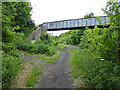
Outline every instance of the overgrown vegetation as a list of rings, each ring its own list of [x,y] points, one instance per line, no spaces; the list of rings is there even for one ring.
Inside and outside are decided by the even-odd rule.
[[[39,54],[35,55],[37,54],[33,55],[35,54],[32,55],[33,57],[41,60],[46,62],[47,63],[55,63],[57,59],[58,59],[61,54],[61,51],[57,51],[53,56],[47,56],[43,54]],[[28,54],[28,56],[29,56],[29,55]],[[31,55],[30,54],[30,56],[31,56]]]
[[[109,88],[107,87],[114,88],[120,88],[120,55],[119,57],[120,49],[120,36],[119,38],[120,30],[120,2],[116,1],[110,1],[103,10],[110,18],[110,24],[111,24],[109,28],[103,28],[101,29],[97,27],[97,26],[93,29],[86,28],[86,30],[82,30],[70,31],[60,35],[59,37],[54,37],[50,35],[45,32],[42,32],[39,38],[33,43],[28,42],[25,38],[34,30],[36,29],[36,27],[33,21],[30,16],[31,16],[30,13],[32,8],[29,2],[3,2],[2,5],[2,41],[0,43],[0,47],[2,42],[2,51],[0,53],[2,53],[2,65],[2,87],[5,88],[9,86],[14,79],[18,73],[18,72],[21,67],[23,54],[17,50],[27,51],[25,52],[35,55],[40,55],[42,56],[38,58],[50,63],[54,63],[61,53],[59,51],[58,55],[54,56],[57,52],[57,48],[62,49],[67,47],[59,45],[57,45],[61,43],[63,44],[67,44],[76,45],[80,47],[80,49],[75,50],[71,50],[72,55],[71,57],[70,64],[73,77],[77,79],[81,79],[86,83],[86,87],[99,88]],[[34,82],[33,77],[39,76],[38,75],[38,69],[34,68],[32,72],[33,72],[31,77],[29,77],[27,86],[33,86],[33,83],[30,82]],[[92,13],[90,14],[85,16],[86,18],[91,17],[95,14]],[[37,77],[36,79],[35,77],[35,83],[36,81]]]
[[[44,54],[48,56],[50,56],[56,53],[56,48],[53,47],[54,43],[53,41],[52,43],[52,36],[49,35],[45,32],[41,34],[40,39],[41,40],[38,40],[34,43],[33,44],[27,41],[22,40],[20,41],[16,41],[15,43],[17,47],[17,49],[25,51],[27,51],[32,54]]]
[[[3,2],[2,5],[2,42],[1,41],[0,44],[1,47],[1,43],[2,43],[2,77],[3,75],[2,82],[2,86],[3,88],[7,88],[11,83],[12,79],[13,81],[14,79],[18,73],[18,72],[21,67],[22,63],[22,59],[24,55],[24,54],[18,51],[19,50],[26,51],[31,54],[44,54],[48,56],[51,56],[55,54],[57,50],[54,46],[55,44],[57,45],[54,40],[52,36],[49,35],[45,32],[43,32],[39,38],[41,39],[39,40],[38,40],[33,44],[27,41],[26,38],[31,32],[37,28],[35,25],[35,24],[31,18],[31,14],[30,13],[32,9],[31,4],[30,6],[29,2]],[[0,49],[1,51],[1,48]]]
[[[3,54],[2,57],[2,87],[8,87],[6,86],[10,85],[10,81],[14,79],[14,78],[17,74],[21,66],[21,59],[16,57],[10,56],[6,54]]]
[[[75,50],[71,50],[72,54],[70,63],[71,67],[72,74],[74,78],[81,79],[86,83],[86,87],[91,88],[89,87],[96,88],[115,88],[119,89],[120,87],[120,60],[119,55],[120,47],[120,36],[119,38],[120,30],[120,23],[119,25],[120,16],[119,12],[120,2],[116,1],[117,2],[113,1],[112,2],[108,2],[104,10],[105,13],[110,17],[110,21],[111,25],[109,28],[103,28],[101,29],[96,27],[93,29],[89,29],[87,28],[84,32],[79,45],[81,49]],[[111,8],[107,8],[110,6],[111,6]]]
[[[34,65],[34,69],[33,67],[31,74],[27,79],[26,83],[26,87],[30,87],[34,88],[34,84],[35,84],[39,81],[37,80],[41,81],[39,79],[40,77],[41,71],[42,73],[42,69],[41,65],[37,66]]]
[[[81,40],[80,40],[84,30],[72,30],[74,31],[69,31],[65,33],[60,35],[57,39],[58,43],[62,43],[66,44],[77,45],[79,44]]]

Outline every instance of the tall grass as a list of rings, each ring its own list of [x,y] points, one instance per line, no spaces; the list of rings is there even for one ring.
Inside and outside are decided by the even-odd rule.
[[[71,71],[73,79],[82,79],[86,84],[85,88],[86,87],[93,88],[115,88],[120,89],[120,68],[119,64],[114,63],[113,61],[109,61],[105,59],[102,59],[98,54],[94,52],[90,53],[88,49],[73,49],[70,51],[72,54],[70,58],[70,63]]]
[[[69,52],[72,52],[72,56],[70,58],[70,64],[73,77],[76,78],[80,77],[80,73],[82,75],[84,73],[88,71],[91,65],[90,61],[92,61],[93,55],[90,54],[87,49],[82,50],[84,49],[75,50],[77,49],[73,49]]]

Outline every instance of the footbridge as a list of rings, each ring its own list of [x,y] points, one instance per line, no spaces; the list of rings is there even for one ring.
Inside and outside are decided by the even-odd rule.
[[[86,27],[93,28],[96,26],[100,27],[99,28],[103,27],[103,26],[107,28],[110,24],[109,21],[109,17],[107,16],[101,16],[99,17],[95,18],[97,17],[86,18],[72,19],[66,20],[56,21],[50,22],[46,22],[42,24],[40,24],[38,29],[34,31],[33,32],[28,38],[29,41],[34,40],[38,39],[36,38],[39,37],[41,32],[44,31],[53,31],[66,30],[70,30],[81,29],[85,29]],[[107,25],[104,25],[105,24]]]
[[[65,30],[80,29],[85,29],[85,27],[94,28],[95,26],[102,27],[103,27],[105,23],[107,28],[110,24],[109,21],[109,17],[107,16],[101,16],[99,17],[95,18],[97,17],[85,18],[75,19],[63,20],[59,21],[47,22],[44,23],[39,25],[40,28],[42,26],[43,29],[49,31]]]

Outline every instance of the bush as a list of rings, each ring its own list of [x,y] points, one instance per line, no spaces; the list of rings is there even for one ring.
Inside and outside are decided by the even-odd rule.
[[[118,49],[118,32],[115,27],[111,26],[108,28],[106,28],[100,29],[96,27],[93,29],[87,29],[85,30],[82,38],[81,37],[81,42],[79,46],[82,48],[88,48],[91,52],[95,51],[98,52],[99,55],[104,58],[108,60],[113,60],[111,61],[117,62],[118,60],[118,51],[117,53]]]
[[[48,50],[48,46],[44,44],[34,44],[32,49],[28,51],[31,53],[35,53],[36,54],[40,53],[41,54],[45,54]]]
[[[33,45],[27,41],[16,41],[16,43],[15,43],[17,47],[17,49],[21,50],[28,51],[33,48]]]
[[[88,88],[120,88],[120,65],[115,63],[116,62],[110,61],[109,61],[100,57],[98,57],[98,56],[95,52],[91,53],[88,49],[80,49],[76,50],[72,50],[72,55],[70,61],[71,70],[72,74],[73,77],[79,79],[77,78],[82,78],[86,83]]]
[[[3,51],[11,56],[16,57],[20,57],[20,55],[23,55],[21,53],[16,50],[16,46],[14,44],[10,43],[2,43],[2,49]]]
[[[73,30],[66,32],[62,34],[58,37],[56,37],[57,41],[58,42],[68,44],[74,45],[78,45],[79,44],[81,40],[80,41],[82,34],[83,36],[83,31],[85,30],[80,29],[82,30]]]
[[[16,44],[17,48],[20,50],[28,51],[29,53],[34,54],[40,54],[53,55],[56,51],[57,50],[53,48],[51,44],[51,46],[46,44],[46,43],[40,40],[41,41],[38,41],[34,44],[24,41],[17,41]]]
[[[56,53],[56,48],[52,47],[49,46],[48,48],[48,52],[44,53],[49,56],[50,56]]]
[[[14,44],[10,43],[2,43],[2,50],[7,53],[10,53],[8,52],[16,50],[16,46]]]
[[[111,88],[113,87],[120,88],[120,66],[116,64],[111,61],[105,61],[107,60],[102,61],[98,59],[94,60],[90,63],[93,64],[90,66],[92,66],[89,70],[89,71],[85,73],[85,81],[87,82],[93,87],[95,86],[97,88]]]
[[[16,57],[11,56],[3,54],[2,59],[2,87],[5,88],[10,84],[11,80],[13,80],[18,73],[19,70],[21,66],[21,59]]]

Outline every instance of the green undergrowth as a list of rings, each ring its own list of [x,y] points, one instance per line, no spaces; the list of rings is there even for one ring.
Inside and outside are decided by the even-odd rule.
[[[0,90],[2,87],[2,81],[1,78],[2,80],[2,75],[0,74]],[[0,51],[0,62],[2,61],[2,51]],[[2,69],[2,63],[0,63],[0,69],[1,67]],[[0,71],[1,74],[1,70]]]
[[[33,44],[27,41],[28,40],[24,41],[26,40],[22,40],[20,41],[16,41],[15,43],[18,50],[21,50],[26,51],[32,54],[44,54],[48,56],[51,56],[55,54],[56,50],[56,48],[54,48],[54,47],[51,43],[50,45],[46,43],[44,42],[46,41],[42,42],[44,41],[37,41],[34,43]]]
[[[61,45],[59,44],[55,46],[57,49],[64,49],[69,47],[62,45]]]
[[[72,54],[70,58],[70,64],[71,72],[73,79],[83,80],[83,81],[85,84],[86,85],[82,87],[91,88],[114,88],[112,87],[116,88],[120,88],[119,86],[120,80],[120,68],[119,64],[117,64],[111,61],[106,60],[100,57],[95,53],[90,53],[88,49],[73,49],[69,51],[72,53]],[[83,86],[77,85],[76,85],[77,88]]]
[[[22,59],[17,57],[11,56],[5,53],[3,54],[2,52],[2,87],[4,88],[8,87],[11,83],[12,80],[15,79],[16,75],[18,75],[18,73],[21,67],[22,63]]]
[[[0,60],[2,57],[2,51],[0,51]]]
[[[88,54],[87,49],[85,50],[80,49],[82,50],[72,49],[68,52],[71,52],[72,54],[70,58],[70,62],[69,62],[71,69],[72,77],[75,78],[81,78],[82,77],[82,73],[87,72],[89,70],[90,66],[89,58],[90,59],[92,59],[90,55]],[[83,53],[80,53],[81,52]]]
[[[31,75],[27,78],[26,85],[28,87],[34,87],[35,84],[41,80],[39,80],[40,76],[41,72],[42,74],[42,65],[40,64],[36,66],[34,63],[30,63],[33,64],[34,67],[33,67]]]
[[[0,42],[0,51],[2,48],[2,42]]]
[[[25,56],[28,56],[36,58],[46,62],[47,63],[55,63],[55,62],[60,56],[62,52],[58,50],[54,55],[50,56],[48,56],[44,54],[31,54],[25,51],[21,51],[19,52],[23,52]]]
[[[40,55],[35,58],[45,61],[47,63],[55,63],[55,62],[60,56],[62,52],[61,51],[57,51],[57,53],[56,54],[52,56]]]

